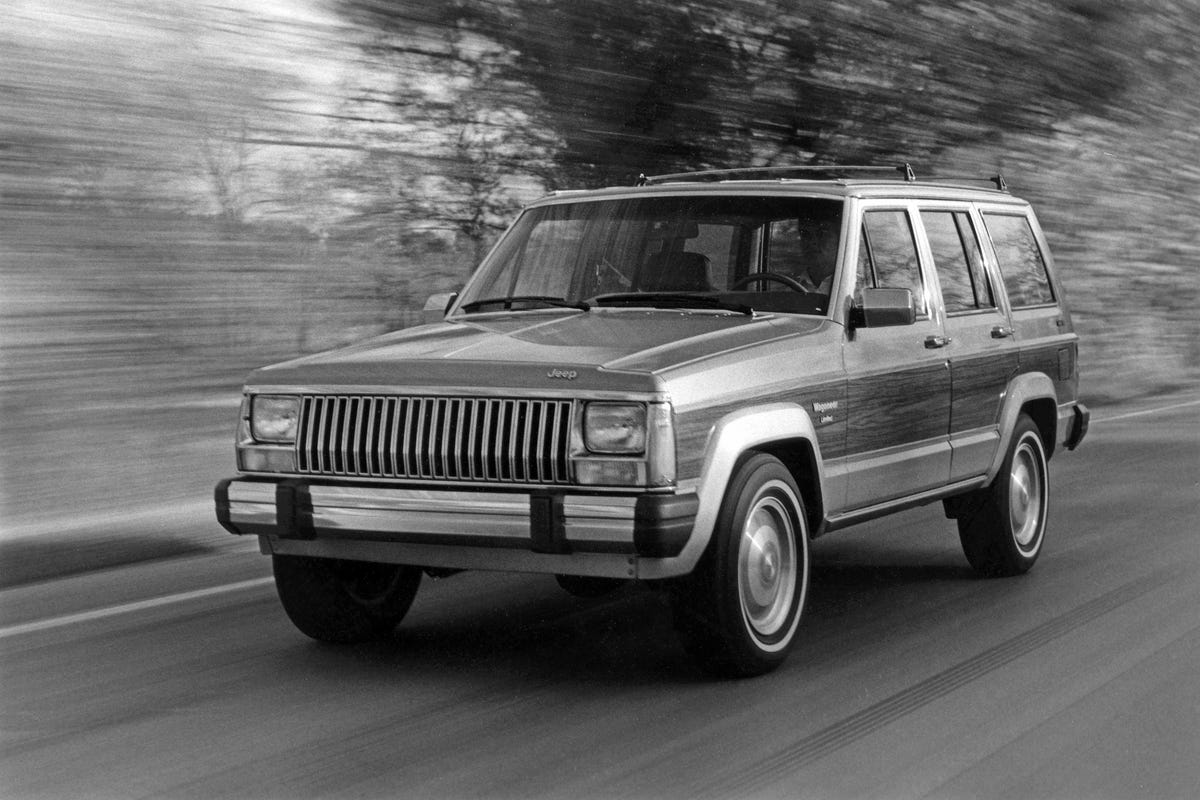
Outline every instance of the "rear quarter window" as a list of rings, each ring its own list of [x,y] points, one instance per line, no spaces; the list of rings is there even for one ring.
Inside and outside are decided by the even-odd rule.
[[[1016,308],[1055,303],[1055,298],[1048,277],[1046,264],[1028,219],[1023,215],[987,213],[983,216],[993,244],[1001,274],[1012,306]]]

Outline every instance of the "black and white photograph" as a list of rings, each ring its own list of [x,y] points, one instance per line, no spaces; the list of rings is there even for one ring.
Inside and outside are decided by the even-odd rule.
[[[1192,800],[1200,786],[1200,0],[7,0],[0,11],[0,797],[13,800],[603,799]]]

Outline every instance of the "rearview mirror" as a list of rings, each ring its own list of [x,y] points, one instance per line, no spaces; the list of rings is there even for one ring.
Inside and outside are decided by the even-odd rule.
[[[908,289],[884,288],[863,288],[851,308],[851,326],[867,328],[912,325],[916,320],[916,309],[912,292]]]

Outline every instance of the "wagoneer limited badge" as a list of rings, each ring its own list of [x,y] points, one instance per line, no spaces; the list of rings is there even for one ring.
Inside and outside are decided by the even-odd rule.
[[[816,401],[812,403],[813,411],[819,415],[817,424],[827,424],[834,421],[834,417],[833,412],[837,410],[840,403],[836,400],[826,402]]]
[[[579,372],[572,370],[552,369],[547,373],[547,377],[553,379],[573,380],[577,378]]]

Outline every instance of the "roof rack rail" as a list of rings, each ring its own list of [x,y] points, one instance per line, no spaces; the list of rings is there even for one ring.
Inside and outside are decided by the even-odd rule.
[[[990,176],[960,174],[936,175],[929,176],[931,181],[984,181],[991,182],[998,191],[1008,192],[1008,185],[1006,180],[1002,174],[998,173]]]
[[[673,182],[712,182],[725,180],[782,179],[789,177],[805,177],[823,179],[849,178],[853,173],[874,172],[899,172],[907,183],[917,180],[915,173],[909,162],[893,166],[861,165],[836,166],[822,165],[775,166],[708,170],[648,176],[643,173],[638,176],[636,185],[641,186]]]

